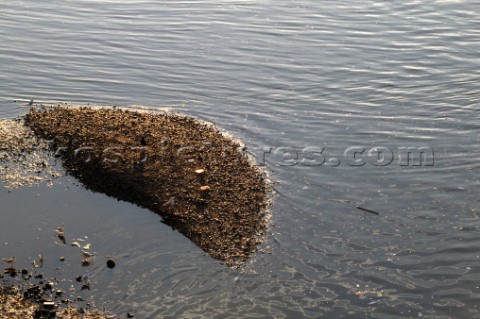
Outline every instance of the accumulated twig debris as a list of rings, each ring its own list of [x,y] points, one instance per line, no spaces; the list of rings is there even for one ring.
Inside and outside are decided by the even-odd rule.
[[[42,182],[46,182],[51,186],[54,179],[61,176],[61,172],[48,163],[48,144],[45,140],[37,138],[29,128],[25,126],[21,120],[4,119],[0,119],[0,181],[4,181],[4,186],[8,188],[16,188],[22,186],[31,186]]]
[[[74,286],[73,279],[63,278],[59,277],[64,271],[58,272],[55,277],[48,280],[41,271],[45,261],[43,255],[39,254],[38,259],[39,265],[34,259],[30,268],[26,267],[19,269],[15,268],[16,262],[16,256],[1,258],[5,265],[3,271],[0,270],[0,319],[106,319],[119,318],[114,315],[107,313],[104,307],[102,312],[93,304],[89,302],[85,303],[83,298],[76,293],[90,288],[91,282],[87,269],[77,280],[81,285]],[[71,284],[68,290],[62,289],[69,281]],[[47,260],[46,268],[51,268],[52,264]],[[111,265],[107,262],[107,266],[112,270],[116,264]],[[65,226],[61,225],[56,231],[63,230]],[[61,262],[65,260],[64,257],[60,257]],[[60,270],[60,267],[56,267],[55,270]]]
[[[201,122],[190,117],[170,114],[147,113],[107,108],[89,108],[45,107],[39,110],[31,109],[24,121],[38,136],[51,141],[51,150],[60,156],[67,172],[82,182],[87,188],[145,207],[162,216],[165,223],[178,230],[210,255],[230,266],[238,266],[255,252],[267,228],[268,218],[266,209],[267,183],[261,172],[240,151],[241,145],[226,136],[213,126]]]
[[[105,315],[100,311],[95,310],[93,311],[84,308],[66,307],[59,307],[59,303],[50,300],[44,296],[43,289],[39,286],[34,286],[20,288],[15,286],[0,287],[0,318],[5,319],[35,319],[39,318],[46,319],[110,319],[115,317],[112,315]]]

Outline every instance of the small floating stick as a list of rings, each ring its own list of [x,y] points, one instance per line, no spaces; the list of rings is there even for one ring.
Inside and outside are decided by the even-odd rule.
[[[357,205],[356,208],[360,210],[364,211],[377,215],[379,215],[379,213],[375,211],[365,208],[362,207]]]

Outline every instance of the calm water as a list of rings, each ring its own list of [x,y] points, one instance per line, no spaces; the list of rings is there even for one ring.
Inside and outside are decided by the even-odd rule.
[[[480,114],[480,21],[477,1],[254,1],[61,1],[3,1],[0,5],[0,117],[13,117],[26,112],[25,103],[32,96],[38,101],[130,106],[165,107],[215,123],[242,140],[270,171],[277,191],[271,210],[276,227],[272,228],[260,253],[250,260],[245,271],[228,269],[207,256],[185,238],[161,223],[159,217],[135,206],[86,191],[72,179],[64,178],[51,189],[42,186],[12,191],[0,188],[0,255],[15,255],[25,267],[40,253],[46,257],[44,273],[66,279],[65,286],[83,271],[78,250],[55,243],[54,229],[63,222],[68,242],[87,235],[97,259],[89,269],[93,281],[90,293],[78,292],[90,301],[122,315],[131,310],[139,318],[480,318],[480,224],[479,220]],[[118,265],[113,271],[104,266],[105,255],[114,257]],[[356,209],[357,205],[376,211],[378,215]],[[407,162],[406,147],[413,154]],[[60,255],[67,257],[64,264],[58,261]]]

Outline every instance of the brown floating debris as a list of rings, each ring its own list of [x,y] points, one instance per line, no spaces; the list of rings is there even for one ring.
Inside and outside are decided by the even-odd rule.
[[[60,155],[66,172],[77,178],[89,189],[145,207],[162,216],[165,223],[175,228],[212,256],[231,266],[238,265],[254,253],[266,230],[268,221],[267,210],[267,184],[260,171],[240,151],[241,145],[223,134],[214,127],[187,116],[129,111],[120,109],[79,107],[52,107],[38,110],[32,108],[25,118],[25,123],[39,136],[52,141],[50,149]],[[208,201],[204,196],[208,190]]]
[[[92,256],[92,254],[86,251],[82,250],[81,249],[82,260],[82,264],[84,265],[88,265],[90,263],[90,259]]]
[[[15,268],[6,268],[4,271],[5,274],[9,274],[13,277],[15,277],[17,274],[17,272]]]
[[[59,237],[64,237],[64,226],[63,224],[57,228],[56,231],[56,235]]]
[[[27,128],[21,120],[13,119],[0,119],[0,180],[6,188],[16,188],[24,186],[30,186],[38,184],[46,181],[48,186],[52,186],[54,179],[63,175],[54,165],[49,165],[48,160],[47,152],[49,148],[47,141],[37,138],[30,129]]]
[[[103,319],[114,318],[114,316],[106,314],[102,311],[90,310],[80,312],[80,308],[60,306],[58,302],[49,300],[45,300],[47,296],[38,285],[29,287],[22,287],[10,286],[6,287],[0,286],[0,318],[31,319],[41,318],[50,319],[60,318],[79,319]],[[54,294],[58,297],[63,296],[63,291],[57,289]]]
[[[2,258],[2,260],[5,264],[9,265],[9,268],[13,268],[13,264],[14,265],[16,261],[16,257],[14,256],[12,256],[8,258]]]

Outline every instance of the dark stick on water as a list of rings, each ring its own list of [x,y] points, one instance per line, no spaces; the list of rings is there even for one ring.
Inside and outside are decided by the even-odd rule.
[[[356,206],[357,209],[368,212],[374,214],[379,215],[379,213],[375,211],[365,208],[364,208],[360,206]]]

